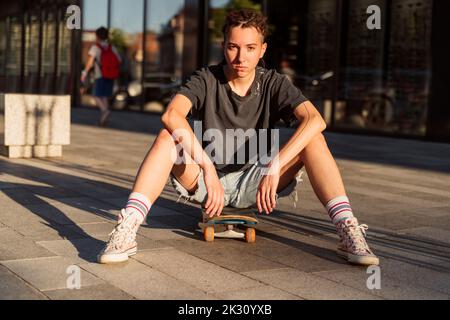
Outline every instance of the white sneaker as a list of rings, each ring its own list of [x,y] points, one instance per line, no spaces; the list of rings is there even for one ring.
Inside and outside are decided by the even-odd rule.
[[[136,254],[137,250],[136,233],[140,225],[136,218],[132,216],[126,216],[124,208],[119,216],[118,224],[110,234],[110,238],[104,249],[102,251],[97,258],[99,263],[105,264],[112,263],[117,263],[127,261],[129,256]]]
[[[356,218],[350,218],[338,223],[337,228],[338,234],[340,238],[340,243],[337,250],[337,254],[347,260],[348,262],[360,265],[379,265],[379,258],[371,251],[365,239],[366,233],[368,226],[364,224],[359,226]]]

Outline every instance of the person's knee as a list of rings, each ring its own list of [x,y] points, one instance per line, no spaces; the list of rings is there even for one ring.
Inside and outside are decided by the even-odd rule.
[[[174,139],[171,134],[168,130],[164,128],[165,129],[161,129],[159,133],[155,142],[159,143],[163,143],[165,144],[170,143],[168,144],[173,144],[175,143]]]
[[[305,148],[305,150],[310,150],[314,148],[320,148],[327,145],[325,137],[322,133],[320,133],[315,136],[314,136],[310,142]]]
[[[327,149],[327,145],[325,137],[322,133],[320,133],[315,136],[312,139],[299,154],[299,158],[303,163],[307,162],[308,158],[307,155],[324,149],[325,146]]]

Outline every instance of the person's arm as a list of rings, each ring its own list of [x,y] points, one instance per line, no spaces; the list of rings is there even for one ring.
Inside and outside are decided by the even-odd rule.
[[[93,66],[95,62],[95,56],[93,56],[89,55],[89,57],[85,67],[83,71],[82,70],[81,80],[84,84],[84,82],[89,72]]]
[[[161,120],[166,129],[170,132],[176,141],[181,144],[183,151],[187,152],[191,157],[200,167],[203,171],[205,184],[207,189],[208,197],[206,205],[206,213],[211,216],[220,215],[224,205],[224,191],[217,174],[216,170],[212,161],[204,151],[201,144],[196,137],[186,118],[192,106],[192,102],[185,96],[181,94],[177,94],[170,103],[161,118]]]
[[[259,212],[265,211],[268,215],[276,207],[276,193],[279,182],[281,169],[297,156],[310,142],[315,136],[326,129],[326,123],[318,111],[309,100],[300,104],[293,112],[300,123],[297,129],[288,141],[280,150],[278,154],[274,156],[273,160],[269,163],[267,175],[262,179],[257,194],[256,201]]]
[[[280,150],[278,154],[271,163],[275,164],[278,163],[278,168],[274,167],[274,169],[279,171],[282,168],[297,156],[309,143],[316,135],[324,131],[327,125],[321,115],[315,107],[310,101],[306,101],[298,106],[293,112],[300,123],[297,129],[288,141]]]

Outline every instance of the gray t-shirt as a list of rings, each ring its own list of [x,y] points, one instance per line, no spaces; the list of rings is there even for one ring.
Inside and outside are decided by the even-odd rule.
[[[286,124],[295,117],[293,110],[307,100],[299,89],[293,85],[285,75],[258,66],[254,80],[247,96],[243,97],[233,92],[225,76],[222,64],[200,69],[193,73],[182,87],[178,93],[187,97],[193,104],[191,111],[195,120],[202,121],[202,145],[205,151],[213,149],[218,152],[211,152],[215,166],[218,171],[226,173],[245,170],[261,158],[261,155],[267,155],[271,147],[270,132],[281,118]],[[242,136],[249,129],[256,129],[256,139],[258,152],[255,162],[254,148],[250,146],[251,135],[245,135],[245,162],[238,154],[239,146],[244,146],[235,139],[228,139],[231,133],[228,129],[243,129],[239,132],[234,130],[236,136]],[[260,140],[266,140],[269,145],[264,148],[260,149]],[[215,138],[218,131],[225,138],[221,139]],[[263,132],[259,129],[269,129],[264,136]]]

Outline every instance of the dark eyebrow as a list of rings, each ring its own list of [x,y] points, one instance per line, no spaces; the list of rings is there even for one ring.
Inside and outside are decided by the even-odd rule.
[[[253,43],[249,44],[244,45],[248,47],[251,46],[257,46],[257,44],[256,43]],[[228,45],[239,46],[235,43],[229,42]]]

